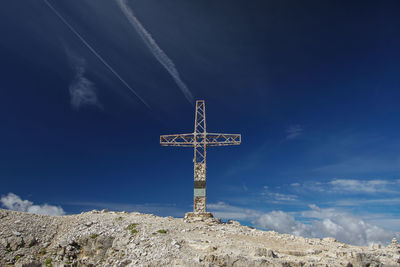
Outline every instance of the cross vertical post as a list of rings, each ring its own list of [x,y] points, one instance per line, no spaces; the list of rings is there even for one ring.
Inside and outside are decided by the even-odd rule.
[[[195,139],[194,146],[194,212],[206,213],[206,121],[205,104],[204,100],[197,100],[196,103],[195,120],[194,135]]]
[[[194,147],[194,156],[193,160],[194,166],[194,200],[193,213],[189,216],[212,217],[211,213],[206,212],[206,153],[207,147],[216,146],[241,145],[241,134],[206,133],[206,123],[205,100],[196,100],[194,133],[183,134],[161,135],[160,138],[160,145],[165,146]]]

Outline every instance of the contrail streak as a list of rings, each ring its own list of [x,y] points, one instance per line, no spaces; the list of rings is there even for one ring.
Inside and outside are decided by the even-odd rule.
[[[188,101],[193,105],[194,100],[192,94],[186,85],[181,79],[179,74],[173,62],[164,52],[157,44],[150,34],[146,30],[140,22],[134,15],[130,8],[128,6],[125,0],[115,0],[124,14],[128,20],[138,33],[144,42],[151,52],[159,62],[168,72],[172,77]]]
[[[128,88],[145,106],[151,110],[153,110],[152,109],[143,98],[141,98],[135,90],[117,73],[103,58],[82,36],[71,26],[68,22],[47,0],[43,0],[46,4],[54,13],[80,40],[109,70]]]

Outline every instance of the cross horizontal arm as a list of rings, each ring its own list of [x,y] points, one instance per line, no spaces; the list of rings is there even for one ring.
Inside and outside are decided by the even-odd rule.
[[[221,146],[236,145],[240,145],[241,143],[241,135],[239,134],[232,134],[212,133],[207,133],[206,138],[207,147],[208,146]]]
[[[160,138],[160,144],[163,146],[172,146],[189,147],[193,147],[195,138],[194,139],[194,134],[173,134],[171,135],[161,135]]]

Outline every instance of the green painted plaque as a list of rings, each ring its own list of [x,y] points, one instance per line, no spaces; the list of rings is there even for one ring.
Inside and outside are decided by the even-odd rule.
[[[205,188],[195,188],[194,190],[194,194],[195,198],[197,196],[201,197],[205,197],[206,196],[206,192]]]

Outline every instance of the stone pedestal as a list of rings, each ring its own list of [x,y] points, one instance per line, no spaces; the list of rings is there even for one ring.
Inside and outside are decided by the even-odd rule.
[[[214,218],[212,214],[213,213],[207,212],[189,212],[185,214],[184,220],[189,221],[203,221],[205,220]]]

